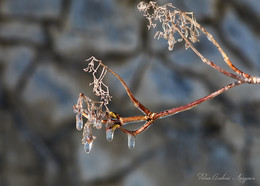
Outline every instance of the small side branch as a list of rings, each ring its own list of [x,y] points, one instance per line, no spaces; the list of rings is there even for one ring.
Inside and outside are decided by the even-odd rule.
[[[163,117],[168,117],[175,114],[188,110],[202,103],[215,97],[228,90],[229,90],[234,87],[242,84],[246,82],[243,81],[236,81],[232,83],[231,83],[220,89],[216,91],[209,95],[197,100],[186,105],[175,108],[170,109],[156,114],[154,119],[165,118]]]
[[[185,41],[187,46],[189,46],[194,52],[202,61],[203,62],[208,65],[212,67],[216,70],[229,77],[237,80],[241,80],[244,79],[239,76],[235,74],[231,73],[220,67],[214,63],[203,56],[191,43],[182,33],[179,28],[176,27],[175,29],[177,30],[180,35]]]
[[[139,128],[135,130],[131,131],[132,130],[128,130],[122,127],[120,129],[121,131],[129,135],[135,136],[141,133],[150,127],[152,123],[153,125],[154,121],[155,120],[150,120],[148,121],[143,125]]]
[[[208,33],[206,29],[201,26],[198,22],[194,21],[194,25],[198,28],[206,35],[208,40],[217,47],[217,48],[221,54],[224,60],[231,69],[239,75],[244,77],[245,78],[250,78],[251,76],[249,74],[245,73],[237,68],[230,60],[228,56],[220,46],[218,43],[213,37],[210,33]],[[185,19],[192,21],[191,18],[185,15],[183,15],[187,18]]]
[[[100,64],[116,77],[121,83],[125,89],[128,95],[135,107],[136,107],[146,115],[149,115],[151,113],[150,110],[147,109],[141,102],[136,99],[132,93],[129,88],[121,77],[116,73],[105,65],[103,64],[101,60],[99,60]]]

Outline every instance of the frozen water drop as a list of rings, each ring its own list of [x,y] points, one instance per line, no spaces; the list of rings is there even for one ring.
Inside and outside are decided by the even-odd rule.
[[[135,147],[135,136],[134,136],[130,134],[128,134],[128,147],[131,149]]]
[[[112,129],[107,129],[106,132],[106,138],[108,141],[112,141],[114,136],[114,130]]]
[[[82,120],[77,120],[76,125],[77,130],[82,130],[83,126],[83,120],[81,119]]]
[[[77,130],[82,130],[83,126],[83,121],[81,112],[80,114],[79,112],[76,116],[76,126]]]
[[[93,141],[89,142],[84,143],[84,149],[86,153],[89,153],[91,151],[93,143]]]

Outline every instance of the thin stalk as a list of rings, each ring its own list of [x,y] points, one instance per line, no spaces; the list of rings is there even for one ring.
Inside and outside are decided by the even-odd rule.
[[[139,134],[147,129],[151,126],[152,123],[153,125],[154,120],[150,120],[148,121],[143,125],[139,128],[135,130],[132,131],[124,128],[122,127],[120,127],[120,130],[125,133],[127,134],[131,134],[131,135],[135,136]]]
[[[120,117],[120,119],[119,119],[122,124],[125,125],[129,123],[136,122],[147,121],[147,119],[150,119],[146,116],[134,116],[130,117]]]
[[[155,115],[154,119],[165,118],[163,117],[168,117],[175,114],[188,110],[204,102],[213,98],[226,91],[231,89],[232,88],[241,84],[246,83],[243,81],[236,81],[232,83],[231,83],[220,89],[216,91],[209,95],[195,101],[180,107],[174,108],[167,110],[161,112],[156,114]]]
[[[103,61],[99,61],[102,66],[104,67],[116,77],[121,83],[125,89],[132,102],[135,106],[136,107],[144,113],[144,114],[149,115],[151,112],[140,102],[136,99],[132,93],[129,88],[120,76],[110,69],[105,65],[101,62]]]
[[[175,27],[175,28],[183,39],[184,39],[186,43],[204,63],[212,67],[216,70],[217,70],[227,76],[237,80],[242,80],[244,79],[239,76],[235,74],[229,72],[215,64],[203,56],[191,43],[182,33],[178,27]]]
[[[224,60],[231,69],[239,75],[243,76],[245,78],[250,78],[251,76],[249,74],[245,73],[237,68],[230,60],[226,53],[223,50],[217,42],[210,33],[207,32],[205,28],[203,28],[200,24],[193,20],[188,16],[184,14],[185,18],[189,20],[191,22],[203,32],[207,37],[209,41],[215,45],[223,57]]]

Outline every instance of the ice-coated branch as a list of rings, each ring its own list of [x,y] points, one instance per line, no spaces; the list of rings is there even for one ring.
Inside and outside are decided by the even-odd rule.
[[[227,55],[211,34],[206,31],[196,20],[193,12],[184,12],[176,8],[170,3],[160,6],[155,2],[151,1],[148,3],[140,2],[137,7],[139,11],[143,12],[144,17],[146,17],[148,21],[148,29],[155,28],[158,22],[162,25],[162,30],[156,32],[154,38],[163,38],[167,40],[169,50],[173,50],[174,46],[177,42],[184,42],[186,49],[191,49],[202,61],[204,63],[228,77],[235,79],[235,81],[212,93],[199,99],[185,105],[173,108],[163,111],[157,113],[153,112],[147,108],[139,101],[135,97],[123,79],[116,73],[105,65],[102,61],[97,59],[93,56],[86,60],[88,64],[84,71],[92,74],[93,82],[89,84],[93,87],[93,91],[96,96],[100,97],[100,101],[94,101],[82,93],[80,93],[77,104],[73,106],[76,117],[76,127],[79,131],[83,129],[83,137],[82,141],[85,150],[88,154],[92,147],[95,136],[92,135],[92,128],[101,129],[104,124],[105,128],[107,141],[112,141],[114,136],[114,132],[117,128],[128,136],[128,148],[134,148],[136,136],[141,133],[147,130],[156,120],[171,116],[181,112],[186,111],[227,91],[234,87],[247,83],[250,84],[260,84],[260,77],[250,75],[235,67]],[[136,108],[142,111],[143,115],[127,117],[123,117],[116,113],[109,110],[108,105],[111,100],[112,96],[110,95],[109,88],[103,81],[107,72],[111,73],[120,81],[133,104]],[[218,66],[213,62],[209,60],[198,51],[192,44],[198,42],[201,34],[205,34],[210,42],[215,45],[222,56],[223,59],[234,72],[234,74]],[[143,122],[140,127],[134,130],[129,130],[125,128],[126,125],[139,122]]]

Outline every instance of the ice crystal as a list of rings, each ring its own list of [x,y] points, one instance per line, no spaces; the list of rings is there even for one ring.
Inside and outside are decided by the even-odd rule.
[[[93,141],[89,142],[84,143],[84,149],[86,153],[89,153],[91,150],[93,145]]]
[[[128,147],[131,149],[135,147],[135,136],[134,136],[130,134],[128,134]]]
[[[77,130],[82,130],[83,126],[83,120],[81,112],[80,114],[79,112],[76,116],[76,126]]]
[[[106,130],[106,138],[108,141],[112,141],[114,136],[114,130],[113,129],[110,129]]]

